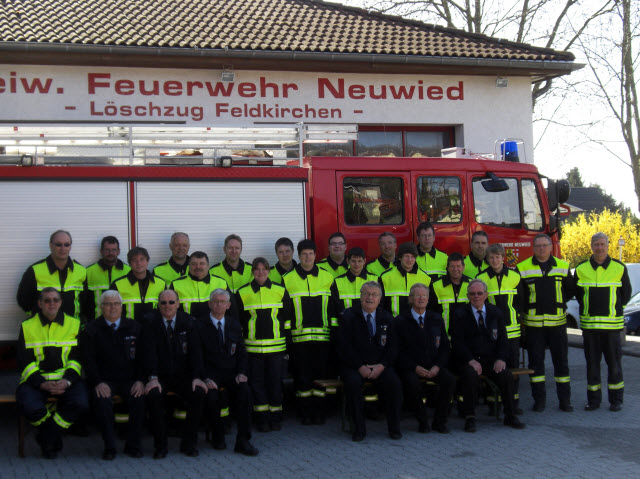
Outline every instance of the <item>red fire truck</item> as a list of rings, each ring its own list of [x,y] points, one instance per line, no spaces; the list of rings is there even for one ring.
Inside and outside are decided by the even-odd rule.
[[[243,237],[243,257],[249,261],[259,254],[275,261],[274,241],[288,235],[295,243],[306,236],[316,240],[319,259],[328,254],[328,235],[339,230],[346,236],[349,247],[362,246],[371,260],[378,255],[377,237],[381,232],[392,231],[400,242],[417,240],[414,229],[423,220],[435,223],[437,249],[468,254],[471,233],[486,230],[491,241],[504,244],[510,265],[532,254],[532,239],[541,231],[553,237],[555,254],[559,254],[557,219],[551,213],[569,196],[565,186],[543,178],[532,164],[474,158],[303,157],[304,142],[352,141],[356,134],[355,127],[297,125],[240,129],[146,127],[142,126],[21,126],[0,128],[0,192],[3,254],[1,258],[0,305],[3,320],[0,324],[0,341],[14,341],[23,315],[15,303],[15,291],[26,266],[48,254],[48,234],[57,229],[68,229],[73,235],[72,257],[86,266],[98,260],[99,240],[107,234],[119,237],[123,253],[135,244],[145,246],[150,252],[152,265],[165,261],[169,255],[168,242],[173,231],[186,231],[191,237],[191,251],[202,250],[208,253],[212,263],[222,260],[222,241],[229,232]]]

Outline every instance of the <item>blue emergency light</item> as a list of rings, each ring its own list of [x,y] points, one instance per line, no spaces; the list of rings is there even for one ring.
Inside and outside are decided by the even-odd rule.
[[[501,143],[501,155],[505,161],[515,162],[519,162],[518,147],[516,141],[505,141]]]

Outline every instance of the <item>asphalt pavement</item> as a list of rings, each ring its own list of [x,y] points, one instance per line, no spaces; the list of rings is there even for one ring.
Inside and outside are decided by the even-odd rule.
[[[569,356],[574,413],[565,413],[558,410],[550,358],[547,353],[547,409],[542,413],[533,413],[528,381],[521,381],[520,391],[526,429],[521,431],[505,427],[488,414],[485,405],[478,408],[478,431],[473,434],[463,432],[463,420],[452,414],[449,425],[452,433],[445,435],[436,433],[418,434],[416,421],[408,415],[402,422],[404,437],[396,442],[387,437],[385,420],[367,421],[367,437],[362,443],[352,443],[349,434],[341,431],[339,415],[335,412],[324,426],[301,426],[292,415],[287,415],[282,432],[255,433],[252,442],[261,450],[258,457],[247,457],[234,453],[232,449],[214,451],[204,442],[204,432],[200,436],[200,457],[191,459],[178,452],[178,439],[171,439],[169,457],[153,461],[151,436],[144,437],[145,458],[134,460],[121,454],[112,462],[101,461],[102,441],[96,430],[87,438],[66,436],[62,454],[54,461],[41,459],[32,432],[26,439],[26,459],[17,457],[17,419],[14,405],[0,405],[0,478],[113,478],[155,477],[278,478],[450,478],[530,478],[635,477],[640,467],[640,358],[626,354],[623,360],[625,376],[625,400],[622,412],[609,412],[605,395],[602,409],[592,412],[583,411],[586,395],[586,371],[583,350],[570,347]],[[233,433],[226,438],[229,448],[233,446]],[[606,372],[603,366],[603,377],[606,384]],[[578,339],[572,334],[572,342]]]

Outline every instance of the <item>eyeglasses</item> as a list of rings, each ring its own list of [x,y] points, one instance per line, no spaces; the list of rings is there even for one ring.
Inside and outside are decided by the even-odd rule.
[[[467,292],[467,296],[472,296],[470,297],[477,296],[481,296],[485,294],[484,290],[483,292]]]
[[[226,304],[229,302],[225,300],[213,300],[212,303],[217,305],[221,305]]]
[[[166,304],[172,305],[176,304],[176,301],[174,300],[170,300],[166,301],[165,300],[158,302],[162,305],[168,305]]]
[[[70,247],[71,245],[71,243],[65,243],[57,242],[52,244],[54,245],[54,246],[59,248],[62,247]]]
[[[345,244],[345,242],[332,242],[328,244],[331,246],[344,246]]]
[[[61,298],[46,298],[42,301],[46,304],[52,304],[61,302]]]

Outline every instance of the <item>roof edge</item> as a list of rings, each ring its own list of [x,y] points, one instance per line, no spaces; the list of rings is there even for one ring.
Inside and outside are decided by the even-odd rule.
[[[501,68],[509,70],[539,70],[549,71],[550,77],[568,73],[581,69],[585,65],[571,61],[525,60],[460,57],[451,57],[385,54],[367,54],[294,51],[268,51],[260,50],[214,49],[150,47],[111,45],[97,45],[58,43],[20,42],[0,42],[0,51],[31,53],[43,53],[56,52],[103,55],[104,54],[133,55],[142,55],[162,57],[179,56],[217,58],[225,59],[240,58],[291,60],[373,63],[432,65],[458,67],[482,67]]]

